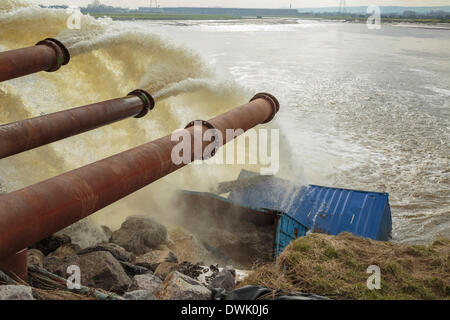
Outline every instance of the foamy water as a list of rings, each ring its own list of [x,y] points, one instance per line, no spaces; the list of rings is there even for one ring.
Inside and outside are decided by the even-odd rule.
[[[256,92],[244,89],[234,82],[218,76],[194,49],[181,45],[146,28],[125,22],[114,22],[109,19],[96,20],[83,15],[81,30],[67,30],[66,21],[70,14],[64,10],[50,10],[28,5],[21,0],[0,2],[0,44],[2,51],[30,46],[47,37],[54,37],[62,41],[68,48],[71,54],[71,62],[53,74],[43,72],[0,83],[0,123],[7,123],[57,111],[123,96],[137,88],[145,89],[156,97],[157,105],[149,115],[139,120],[132,118],[5,159],[0,160],[0,188],[5,191],[12,191],[107,157],[169,134],[195,119],[208,119],[248,101]],[[173,216],[175,209],[171,207],[172,191],[178,189],[208,190],[220,181],[234,179],[244,166],[195,165],[184,168],[94,215],[92,219],[116,229],[127,215],[149,213],[163,218]],[[256,170],[260,167],[256,165],[246,168]]]
[[[390,192],[395,241],[428,242],[440,235],[450,237],[449,105],[450,79],[450,35],[448,31],[384,27],[379,31],[368,31],[364,25],[293,21],[211,22],[114,22],[83,17],[80,31],[67,30],[66,21],[69,14],[62,10],[44,10],[34,6],[19,5],[23,1],[9,0],[0,4],[0,49],[5,50],[29,46],[46,37],[56,37],[67,45],[72,55],[71,63],[54,73],[39,73],[0,84],[0,124],[122,96],[137,88],[146,89],[158,99],[157,107],[144,119],[130,119],[15,156],[0,161],[0,186],[7,191],[15,190],[163,136],[195,119],[207,119],[245,102],[257,91],[269,91],[278,97],[282,107],[271,127],[282,128],[281,175],[298,181],[347,188]],[[236,178],[242,166],[195,166],[184,168],[92,216],[97,222],[117,227],[126,215],[150,213],[163,217],[172,215],[170,191],[179,188],[206,191],[217,182]]]
[[[197,22],[191,21],[175,24],[171,22],[130,22],[197,49],[206,61],[223,76],[234,80],[243,86],[258,90],[268,87],[279,99],[282,106],[278,117],[292,151],[293,167],[301,168],[307,183],[356,189],[389,192],[393,218],[393,236],[395,241],[428,242],[439,236],[450,237],[450,198],[449,141],[450,100],[448,96],[450,88],[450,30],[403,28],[384,25],[381,30],[367,30],[366,25],[284,20],[255,21],[248,22]]]

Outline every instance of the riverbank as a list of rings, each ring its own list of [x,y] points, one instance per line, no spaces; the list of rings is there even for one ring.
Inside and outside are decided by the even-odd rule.
[[[450,299],[450,240],[446,239],[437,240],[431,246],[411,246],[389,242],[382,242],[356,237],[347,233],[336,236],[332,236],[321,234],[312,234],[298,239],[290,244],[280,256],[275,263],[256,268],[241,285],[258,285],[289,292],[295,291],[308,292],[329,297],[335,299],[354,299],[358,300],[373,299]],[[381,289],[377,290],[369,290],[367,286],[367,280],[371,274],[367,274],[368,267],[374,265],[380,267]]]

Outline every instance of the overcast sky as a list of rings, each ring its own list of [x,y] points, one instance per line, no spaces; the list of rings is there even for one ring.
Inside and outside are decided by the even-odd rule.
[[[248,7],[271,8],[289,7],[291,3],[293,8],[316,7],[339,6],[341,0],[183,0],[159,0],[158,5],[163,6],[196,6],[207,7],[211,6],[232,7]],[[388,6],[392,5],[397,6],[435,6],[450,5],[450,0],[345,0],[347,6],[358,6],[371,5]],[[151,0],[100,0],[102,4],[115,6],[130,7],[149,6]],[[93,1],[91,0],[72,0],[68,1],[60,0],[30,0],[34,3],[45,4],[61,4],[85,6]]]

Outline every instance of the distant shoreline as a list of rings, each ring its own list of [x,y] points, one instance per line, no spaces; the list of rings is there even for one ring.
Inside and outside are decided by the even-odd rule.
[[[151,13],[147,14],[131,13],[91,13],[90,15],[96,18],[108,17],[114,20],[253,20],[276,19],[294,19],[305,20],[328,21],[336,21],[352,23],[366,23],[366,18],[360,18],[340,16],[329,16],[315,17],[299,15],[295,16],[243,16],[225,15],[203,14],[157,14]],[[382,18],[381,23],[397,23],[420,24],[433,25],[448,24],[450,28],[450,19],[424,19],[402,18]]]

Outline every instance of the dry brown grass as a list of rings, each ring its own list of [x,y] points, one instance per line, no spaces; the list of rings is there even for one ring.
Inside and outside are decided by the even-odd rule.
[[[256,268],[240,286],[254,284],[276,289],[305,292],[328,296],[339,299],[450,299],[450,240],[443,239],[436,241],[430,246],[410,246],[386,242],[382,242],[356,237],[347,233],[336,236],[332,236],[321,234],[312,234],[302,237],[291,243],[279,257],[275,263]],[[369,265],[378,265],[381,269],[381,290],[368,290],[366,283],[369,276],[366,272]]]

